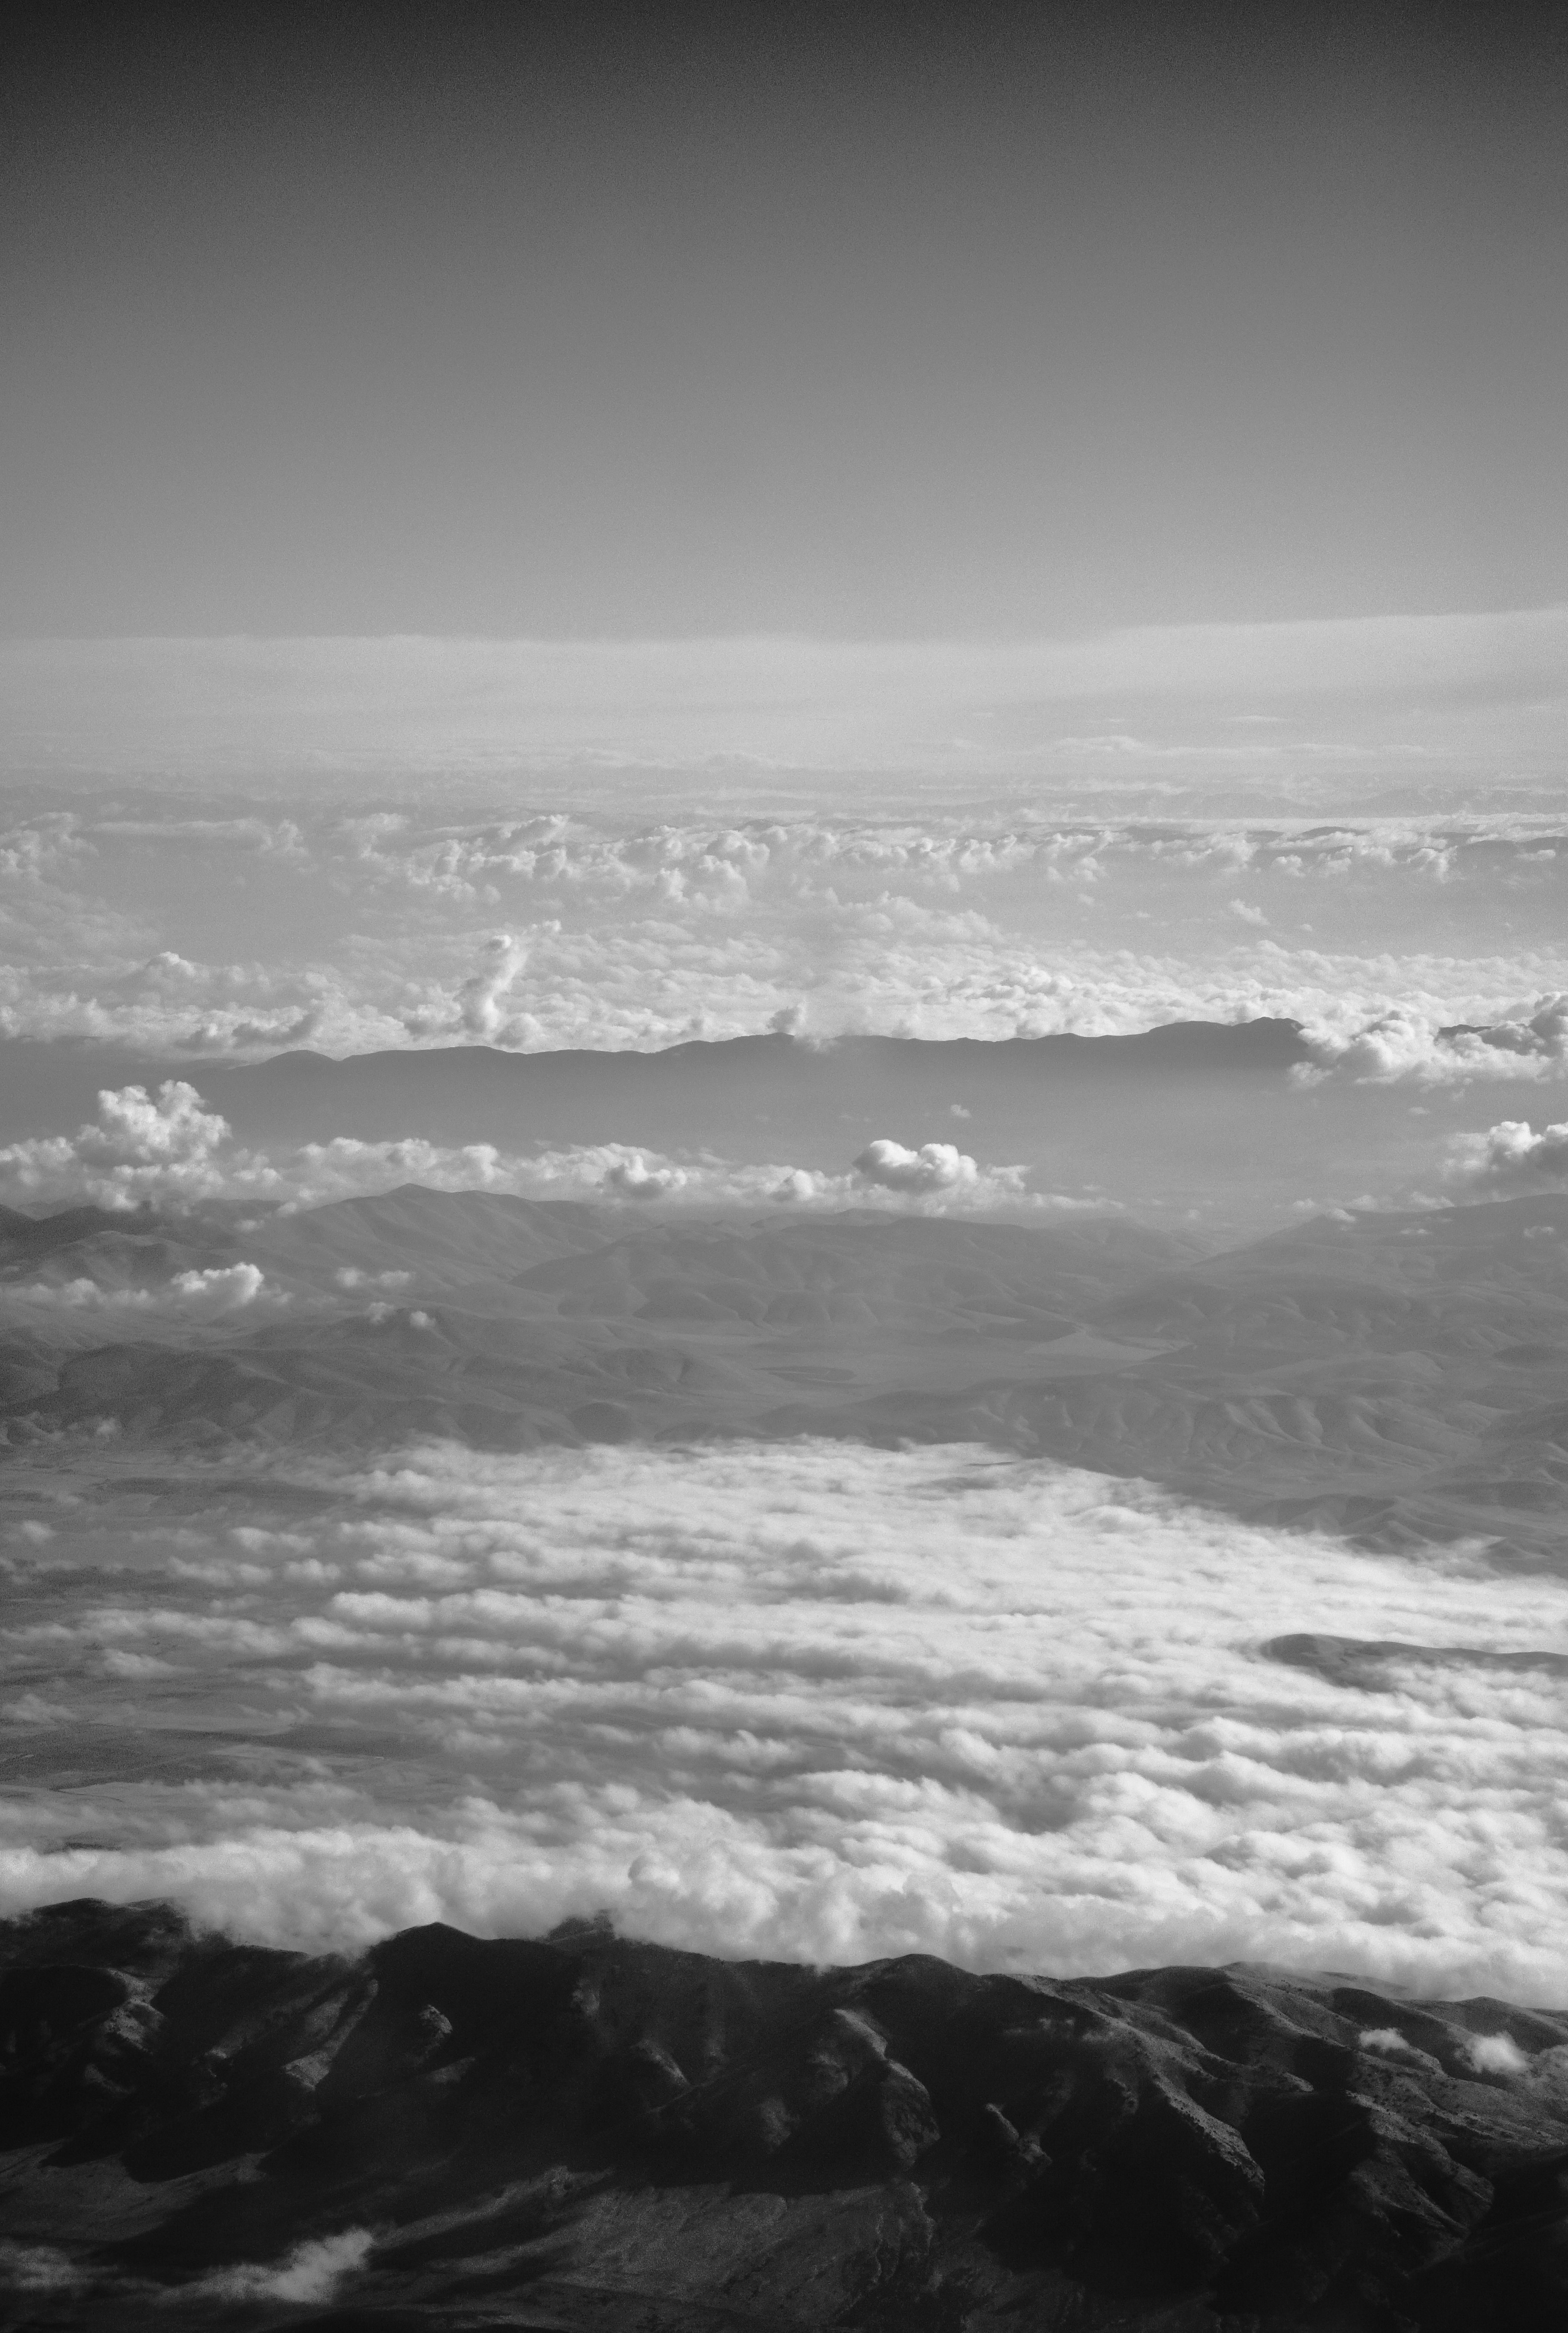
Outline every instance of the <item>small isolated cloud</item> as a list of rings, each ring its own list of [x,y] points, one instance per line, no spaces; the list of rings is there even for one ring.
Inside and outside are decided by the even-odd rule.
[[[1363,2030],[1359,2038],[1361,2047],[1383,2055],[1394,2056],[1416,2054],[1411,2044],[1397,2028],[1388,2027]]]
[[[275,2301],[319,2305],[331,2300],[343,2279],[362,2266],[372,2247],[372,2235],[361,2228],[301,2243],[281,2261],[272,2263],[239,2263],[216,2270],[194,2283],[173,2288],[168,2296],[171,2302],[215,2300],[229,2303]]]
[[[16,2242],[8,2239],[0,2239],[0,2280],[13,2290],[31,2292],[62,2292],[86,2283],[88,2278],[81,2264],[53,2246]]]
[[[854,1171],[866,1182],[892,1191],[922,1194],[952,1191],[977,1185],[980,1177],[977,1162],[951,1144],[929,1141],[913,1150],[886,1138],[873,1141],[853,1162]]]
[[[1232,898],[1229,903],[1229,911],[1242,921],[1253,926],[1265,926],[1268,919],[1263,910],[1255,905]]]
[[[1479,2071],[1505,2075],[1516,2075],[1529,2071],[1530,2059],[1508,2033],[1500,2031],[1493,2034],[1474,2036],[1467,2047],[1472,2065]]]
[[[1456,1136],[1450,1145],[1448,1172],[1451,1178],[1483,1186],[1527,1188],[1548,1186],[1568,1178],[1568,1120],[1547,1125],[1537,1132],[1528,1120],[1503,1120],[1483,1132]]]

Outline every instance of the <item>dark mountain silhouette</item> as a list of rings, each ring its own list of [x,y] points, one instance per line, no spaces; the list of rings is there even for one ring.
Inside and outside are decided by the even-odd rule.
[[[499,2326],[603,2333],[741,2333],[740,2328],[1079,2328],[1090,2333],[1555,2333],[1568,2307],[1568,2020],[1485,2000],[1416,2003],[1343,1982],[1248,1968],[1172,1968],[1091,1982],[972,1974],[921,1956],[840,1970],[727,1962],[623,1941],[591,1921],[538,1942],[482,1942],[444,1926],[406,1931],[357,1958],[310,1958],[195,1935],[169,1907],[78,1902],[0,1926],[0,2183],[6,2235],[0,2260],[14,2328],[141,2328],[170,2322],[339,2332]]]

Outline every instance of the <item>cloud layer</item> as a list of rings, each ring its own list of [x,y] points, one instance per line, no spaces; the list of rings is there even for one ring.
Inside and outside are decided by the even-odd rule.
[[[1557,773],[1568,610],[1552,607],[1494,613],[1132,628],[1068,639],[854,641],[771,637],[610,641],[418,638],[38,640],[11,642],[0,655],[0,695],[11,769],[31,773],[46,756],[125,778],[337,772],[462,782],[487,771],[594,773],[632,768],[818,771],[828,774],[971,774],[977,754],[1018,775],[1094,778],[1102,790],[1149,785],[1211,813],[1267,789],[1269,801],[1304,793],[1327,811],[1364,796],[1366,779],[1416,775],[1427,798],[1444,777],[1474,792],[1477,766],[1532,771],[1551,789]]]
[[[563,811],[547,788],[533,809],[499,811],[490,778],[460,807],[379,794],[366,782],[282,802],[72,797],[57,783],[0,809],[0,1037],[110,1042],[166,1060],[248,1059],[304,1045],[332,1052],[483,1042],[516,1050],[649,1047],[785,1026],[817,1039],[860,1029],[939,1038],[1126,1033],[1171,1021],[1284,1015],[1305,1023],[1324,1069],[1375,1079],[1557,1076],[1564,1071],[1568,846],[1559,821],[1537,817],[1372,818],[1348,823],[1078,814],[1009,796],[990,760],[968,812],[923,806],[913,781],[901,808],[879,807],[852,784],[816,785],[760,814],[646,818],[643,782],[627,779],[597,809]]]
[[[604,1906],[630,1931],[703,1949],[842,1961],[918,1947],[980,1965],[1073,1970],[1251,1956],[1443,1991],[1568,2002],[1568,1864],[1558,1814],[1568,1775],[1558,1665],[1568,1644],[1568,1587],[1496,1569],[1467,1550],[1374,1559],[1329,1540],[1238,1525],[1135,1485],[958,1447],[901,1453],[808,1445],[486,1456],[425,1448],[368,1474],[190,1477],[177,1529],[139,1481],[50,1479],[52,1540],[12,1539],[34,1618],[13,1632],[9,1657],[32,1678],[34,1754],[77,1762],[76,1788],[8,1800],[0,1894],[5,1908],[80,1894],[177,1896],[203,1915],[277,1942],[353,1941],[429,1917],[519,1934]],[[1353,1685],[1270,1656],[1275,1637],[1321,1629],[1415,1650],[1361,1664]],[[83,1774],[80,1761],[125,1725],[131,1749]],[[185,1731],[221,1722],[228,1752]]]

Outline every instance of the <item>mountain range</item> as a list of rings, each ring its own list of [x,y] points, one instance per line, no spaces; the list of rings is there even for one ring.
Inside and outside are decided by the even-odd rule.
[[[0,1925],[0,2283],[14,2333],[136,2333],[171,2323],[328,2333],[798,2333],[833,2327],[917,2333],[1554,2333],[1568,2305],[1568,2020],[1487,2000],[1413,2003],[1338,1979],[1254,1968],[1170,1968],[1089,1982],[967,1973],[920,1955],[843,1969],[717,1960],[618,1939],[603,1922],[577,1923],[541,1941],[482,1941],[445,1926],[406,1930],[356,1958],[259,1950],[196,1933],[169,1906],[81,1901]]]
[[[232,1436],[375,1446],[435,1435],[497,1449],[613,1440],[827,1435],[875,1441],[977,1441],[1157,1482],[1263,1520],[1329,1525],[1375,1540],[1482,1535],[1526,1551],[1559,1550],[1568,1488],[1568,1198],[1538,1196],[1444,1209],[1327,1216],[1215,1253],[1197,1235],[1085,1215],[1043,1226],[861,1212],[679,1213],[413,1188],[294,1213],[109,1214],[91,1209],[0,1220],[0,1417],[12,1442],[100,1428],[206,1447]]]

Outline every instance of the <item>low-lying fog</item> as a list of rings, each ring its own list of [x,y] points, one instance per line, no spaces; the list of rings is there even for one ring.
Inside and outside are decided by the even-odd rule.
[[[1249,1526],[1137,1484],[973,1446],[887,1450],[813,1442],[483,1454],[433,1445],[378,1464],[282,1455],[187,1463],[165,1476],[152,1450],[42,1464],[14,1507],[0,1912],[77,1894],[171,1897],[238,1934],[280,1943],[349,1944],[425,1919],[520,1935],[602,1907],[632,1932],[698,1949],[841,1962],[919,1948],[977,1965],[1073,1972],[1245,1957],[1341,1969],[1423,1991],[1568,2002],[1568,1733],[1563,1729],[1568,1584],[1470,1547],[1375,1556],[1329,1538]],[[1308,1632],[1340,1645],[1275,1645]]]

